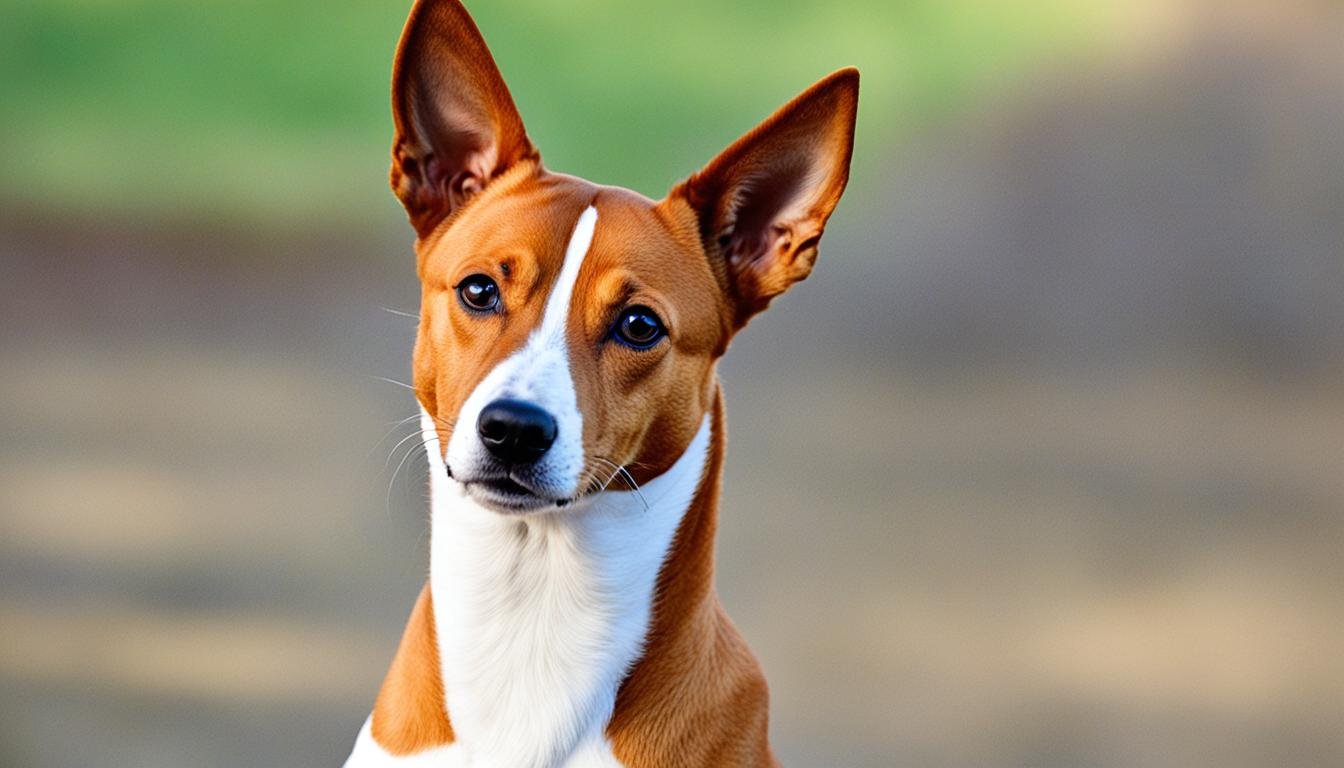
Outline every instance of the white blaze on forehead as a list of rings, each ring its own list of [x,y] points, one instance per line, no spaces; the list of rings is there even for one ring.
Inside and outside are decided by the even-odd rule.
[[[563,345],[564,334],[575,284],[593,240],[597,218],[597,209],[590,205],[580,216],[566,250],[563,266],[548,301],[541,324],[527,346],[538,344],[547,345],[558,343]]]
[[[589,206],[580,214],[565,251],[564,260],[546,303],[541,320],[522,348],[501,362],[485,377],[468,398],[458,415],[457,423],[474,426],[482,409],[499,398],[512,398],[531,402],[546,410],[556,419],[557,440],[532,470],[532,480],[545,495],[566,499],[575,494],[584,468],[582,420],[570,366],[566,332],[576,282],[593,241],[598,215],[595,207]],[[489,461],[489,456],[474,428],[455,430],[448,446],[448,464],[465,477],[474,475],[473,469]]]

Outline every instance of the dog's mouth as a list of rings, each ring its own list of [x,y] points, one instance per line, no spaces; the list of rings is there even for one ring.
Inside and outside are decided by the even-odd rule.
[[[546,495],[527,484],[511,476],[462,480],[467,492],[477,501],[487,506],[503,512],[515,514],[550,509],[564,508],[570,503],[570,499],[559,499]]]

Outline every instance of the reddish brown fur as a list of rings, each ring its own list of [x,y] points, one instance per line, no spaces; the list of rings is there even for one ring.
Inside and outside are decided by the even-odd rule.
[[[737,329],[792,285],[810,275],[824,228],[847,184],[852,151],[858,92],[858,71],[851,68],[838,71],[809,88],[717,156],[708,166],[674,189],[669,198],[682,198],[700,213],[700,227],[712,260],[720,257],[727,265],[728,287],[735,303],[734,320]],[[809,166],[823,177],[791,206],[798,213],[784,220],[772,220],[763,214],[764,203],[754,206],[743,198],[762,186],[803,187]]]
[[[658,579],[654,613],[643,656],[622,685],[607,732],[617,758],[628,768],[655,768],[661,766],[720,766],[758,768],[777,765],[768,743],[768,692],[764,675],[746,643],[723,610],[713,589],[714,545],[722,465],[726,445],[723,397],[716,387],[713,410],[713,438],[705,472]]]
[[[405,630],[397,653],[384,681],[373,710],[371,726],[373,736],[389,753],[396,755],[410,754],[429,746],[453,742],[454,735],[445,706],[444,690],[441,678],[430,587],[426,584],[417,600]]]
[[[422,283],[421,320],[413,358],[415,389],[447,445],[463,403],[487,373],[523,344],[540,319],[576,221],[586,206],[597,207],[598,227],[574,288],[567,330],[571,370],[583,415],[587,479],[606,474],[597,457],[630,467],[639,483],[662,474],[684,452],[707,412],[713,416],[713,439],[707,467],[657,580],[654,613],[643,655],[621,687],[607,733],[617,757],[627,766],[770,766],[766,685],[758,663],[721,608],[713,588],[714,534],[725,440],[723,404],[715,367],[734,333],[781,292],[810,273],[822,230],[847,181],[857,94],[857,71],[842,69],[799,96],[660,201],[545,171],[478,31],[457,0],[420,0],[413,10],[397,54],[393,81],[395,126],[392,183],[417,231],[417,271]],[[392,754],[409,754],[454,740],[442,688],[429,586],[425,586],[377,702],[372,724],[374,738]],[[612,343],[606,337],[619,310],[635,303],[653,308],[668,328],[668,340],[643,353]],[[487,274],[499,284],[502,312],[485,317],[462,311],[453,288],[471,274]]]

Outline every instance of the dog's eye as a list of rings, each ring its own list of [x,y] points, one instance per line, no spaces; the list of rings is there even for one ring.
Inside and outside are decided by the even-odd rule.
[[[666,334],[666,330],[655,313],[647,307],[637,306],[624,310],[619,317],[613,331],[613,337],[622,344],[638,350],[647,350],[657,344]]]
[[[465,307],[473,311],[481,312],[492,311],[499,305],[499,290],[497,284],[486,275],[476,274],[468,277],[461,281],[457,287],[458,296]]]

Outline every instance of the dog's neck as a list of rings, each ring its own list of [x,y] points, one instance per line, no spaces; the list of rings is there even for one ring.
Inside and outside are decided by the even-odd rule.
[[[653,671],[666,647],[693,648],[708,636],[714,610],[712,583],[714,518],[722,456],[722,416],[717,407],[673,466],[635,491],[604,491],[560,513],[511,517],[479,507],[447,473],[431,441],[432,546],[430,583],[443,685],[456,739],[474,766],[563,766],[582,753],[610,754],[611,725],[642,729],[636,693],[622,689],[623,681],[639,682],[642,666]],[[428,441],[436,438],[432,421],[426,416],[421,422]]]

